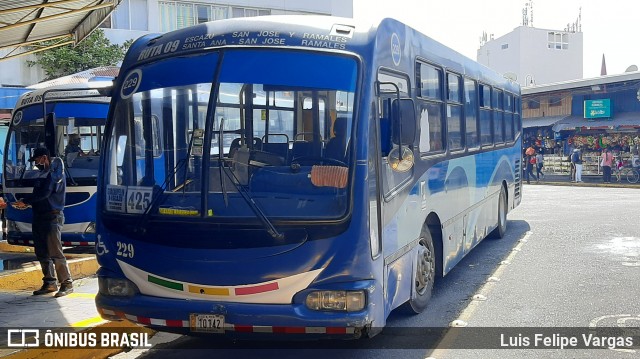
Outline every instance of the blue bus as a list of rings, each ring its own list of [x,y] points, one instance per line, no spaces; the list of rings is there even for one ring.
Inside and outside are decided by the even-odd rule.
[[[418,314],[428,305],[435,280],[445,275],[486,236],[504,237],[508,212],[521,202],[521,143],[520,86],[391,18],[372,26],[359,27],[351,19],[307,16],[271,16],[215,21],[163,34],[141,37],[130,47],[113,90],[98,187],[97,250],[99,290],[95,303],[102,317],[109,320],[127,319],[159,330],[190,334],[213,333],[230,337],[255,335],[357,338],[377,334],[384,326],[391,311],[399,307]]]
[[[13,112],[4,147],[3,170],[4,195],[8,201],[12,202],[32,192],[34,179],[39,175],[40,171],[28,162],[35,148],[46,146],[53,155],[63,159],[67,180],[67,188],[65,208],[65,223],[62,229],[62,241],[64,246],[95,246],[95,236],[96,190],[100,151],[110,98],[104,95],[110,92],[112,81],[97,81],[80,84],[68,84],[34,90],[24,94],[19,99]],[[33,240],[31,227],[32,217],[32,209],[20,210],[8,206],[6,210],[7,234],[8,243],[33,247]],[[45,123],[51,123],[50,131],[45,131]]]

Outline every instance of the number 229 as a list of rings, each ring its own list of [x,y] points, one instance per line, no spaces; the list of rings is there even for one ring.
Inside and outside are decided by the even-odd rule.
[[[118,248],[117,252],[117,256],[120,256],[126,258],[133,258],[134,256],[134,246],[131,244],[123,243],[118,241],[117,244],[116,242]]]

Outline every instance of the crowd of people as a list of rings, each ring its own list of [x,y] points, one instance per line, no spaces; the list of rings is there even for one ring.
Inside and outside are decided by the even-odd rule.
[[[543,150],[532,145],[525,149],[523,158],[524,164],[524,177],[529,185],[532,179],[538,182],[544,178],[544,159]],[[611,183],[613,172],[618,173],[622,166],[622,162],[618,156],[617,158],[609,149],[605,148],[601,152],[599,165],[602,170],[602,183]],[[578,148],[574,148],[569,156],[570,166],[570,181],[576,183],[583,183],[582,175],[583,171],[583,151]]]

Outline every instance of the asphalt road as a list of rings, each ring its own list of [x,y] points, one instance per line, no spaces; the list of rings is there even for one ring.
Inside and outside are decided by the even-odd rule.
[[[116,359],[137,358],[209,358],[213,356],[239,358],[437,358],[636,358],[640,352],[640,338],[635,338],[634,346],[612,349],[539,349],[545,347],[544,339],[537,343],[534,336],[553,337],[572,339],[583,341],[582,334],[602,334],[589,329],[604,327],[636,327],[635,332],[623,332],[625,338],[631,335],[640,336],[637,329],[640,325],[640,233],[640,190],[623,188],[569,187],[537,185],[524,187],[523,204],[510,213],[506,238],[499,240],[484,240],[448,275],[436,285],[432,302],[424,313],[414,316],[392,313],[385,330],[373,339],[333,342],[212,342],[212,338],[198,338],[159,334],[152,341],[167,341],[147,351],[136,350],[118,355]],[[440,340],[435,350],[427,338],[430,328],[449,327],[452,323],[466,328],[452,330]],[[512,349],[481,349],[496,348],[510,343]]]

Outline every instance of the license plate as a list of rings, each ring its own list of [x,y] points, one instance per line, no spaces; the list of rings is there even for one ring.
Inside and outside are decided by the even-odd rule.
[[[194,332],[219,333],[224,333],[224,329],[225,319],[224,315],[208,314],[190,314],[190,330]]]

